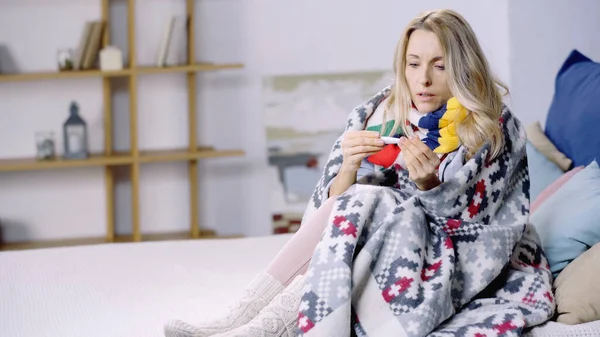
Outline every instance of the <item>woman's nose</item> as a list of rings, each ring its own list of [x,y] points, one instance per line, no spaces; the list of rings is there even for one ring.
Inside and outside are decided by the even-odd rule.
[[[427,87],[431,85],[431,78],[428,70],[423,70],[423,72],[422,72],[419,80],[419,84],[425,87]]]

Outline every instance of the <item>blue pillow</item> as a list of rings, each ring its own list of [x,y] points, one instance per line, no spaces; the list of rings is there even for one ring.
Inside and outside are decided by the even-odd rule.
[[[530,181],[530,201],[533,202],[543,190],[563,175],[564,173],[560,168],[540,152],[528,141],[526,145],[526,149],[528,161]]]
[[[554,96],[547,117],[545,129],[546,135],[559,150],[572,160],[574,166],[586,166],[596,159],[600,160],[600,63],[594,62],[576,50],[573,50],[560,69],[556,78]]]
[[[592,246],[600,241],[600,169],[597,162],[593,162],[576,174],[558,190],[545,201],[530,217],[530,222],[535,228],[538,233],[552,272],[555,276],[571,262]]]

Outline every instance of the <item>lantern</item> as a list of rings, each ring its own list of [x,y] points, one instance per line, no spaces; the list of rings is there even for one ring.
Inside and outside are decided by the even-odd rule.
[[[87,129],[86,124],[79,114],[79,107],[76,102],[72,102],[70,106],[70,115],[63,125],[64,151],[64,158],[69,159],[83,159],[88,157],[87,140]]]

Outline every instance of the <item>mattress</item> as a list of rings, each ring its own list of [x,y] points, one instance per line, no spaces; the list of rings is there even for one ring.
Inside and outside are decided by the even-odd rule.
[[[144,337],[163,336],[163,324],[173,317],[193,322],[219,317],[243,294],[243,289],[256,273],[262,271],[291,236],[287,234],[266,237],[239,239],[125,243],[11,252],[0,252],[0,337],[69,337],[73,336],[100,337]],[[581,337],[600,336],[600,321],[572,327],[551,322],[524,335],[530,337]]]
[[[289,238],[288,234],[258,238],[105,244],[101,245],[24,251],[0,252],[0,337],[66,337],[75,336],[98,337],[144,337],[163,336],[163,325],[168,319],[177,318],[192,322],[213,317],[227,311],[228,306],[242,295],[244,287],[256,273],[264,269],[276,253]]]

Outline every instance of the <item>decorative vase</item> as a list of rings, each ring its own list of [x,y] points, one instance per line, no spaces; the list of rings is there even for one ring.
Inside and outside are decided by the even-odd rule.
[[[67,159],[84,159],[88,157],[87,134],[87,129],[85,121],[81,117],[79,113],[79,107],[76,102],[72,102],[70,108],[70,115],[63,125],[63,129],[64,153],[63,157]]]

